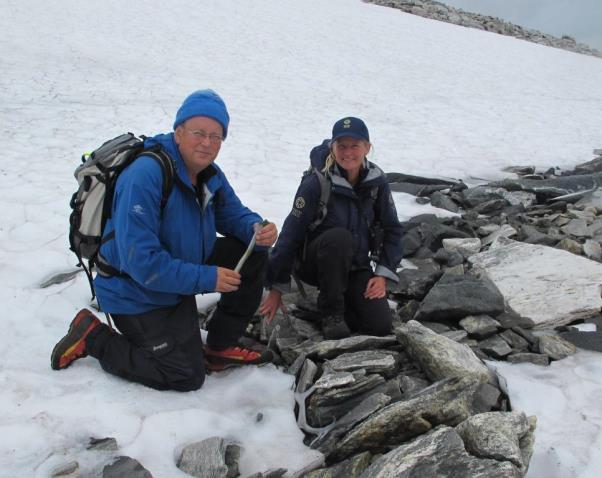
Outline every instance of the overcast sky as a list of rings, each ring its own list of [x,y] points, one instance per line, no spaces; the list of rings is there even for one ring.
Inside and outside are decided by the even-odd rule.
[[[565,34],[572,36],[579,42],[587,44],[602,51],[602,0],[438,0],[443,3],[467,11],[500,17],[508,21],[522,26],[536,29],[559,37]]]

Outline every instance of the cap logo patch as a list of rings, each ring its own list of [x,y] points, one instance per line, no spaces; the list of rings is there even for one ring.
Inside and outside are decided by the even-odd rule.
[[[343,121],[343,128],[350,128],[351,126],[351,120],[348,118]]]

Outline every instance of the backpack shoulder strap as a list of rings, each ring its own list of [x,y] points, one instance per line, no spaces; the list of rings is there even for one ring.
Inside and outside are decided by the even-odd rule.
[[[149,156],[159,163],[163,174],[162,196],[160,206],[162,212],[165,207],[167,202],[175,181],[175,166],[171,158],[168,153],[164,151],[161,147],[157,146],[140,152],[137,156],[145,155]],[[118,270],[109,264],[99,251],[95,261],[98,272],[106,277],[118,276],[124,278],[129,278],[129,275]],[[114,230],[101,238],[101,244],[114,239],[115,235]]]
[[[142,151],[139,155],[146,155],[151,157],[158,162],[162,170],[163,176],[162,197],[160,206],[162,211],[165,207],[169,196],[173,187],[175,180],[175,166],[170,156],[164,149],[159,146],[158,146]]]
[[[319,182],[320,188],[320,195],[316,212],[315,217],[308,227],[309,231],[314,231],[324,220],[328,212],[327,207],[330,196],[332,185],[329,173],[323,173],[313,166],[306,174],[314,173]]]

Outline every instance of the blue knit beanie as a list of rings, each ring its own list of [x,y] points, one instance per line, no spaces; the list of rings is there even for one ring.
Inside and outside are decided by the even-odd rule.
[[[210,89],[197,90],[188,96],[177,111],[173,127],[174,131],[180,124],[193,117],[198,116],[208,117],[220,123],[223,129],[223,138],[225,139],[227,135],[229,122],[229,115],[224,102],[220,96],[214,91]]]

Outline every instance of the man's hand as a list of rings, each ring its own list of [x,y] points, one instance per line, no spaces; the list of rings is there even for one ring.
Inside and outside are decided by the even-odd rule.
[[[271,246],[275,243],[278,236],[278,231],[276,226],[274,223],[268,222],[265,226],[261,227],[256,233],[256,245],[263,246]]]
[[[259,311],[260,315],[266,316],[268,323],[270,323],[275,315],[279,308],[284,308],[281,298],[282,293],[274,289],[271,289],[266,298],[260,306]]]
[[[371,299],[383,298],[386,294],[386,279],[381,276],[375,276],[368,281],[366,289],[364,293],[364,298]]]
[[[232,270],[226,268],[218,267],[217,270],[216,292],[232,292],[237,290],[241,282],[241,278],[240,274]]]

